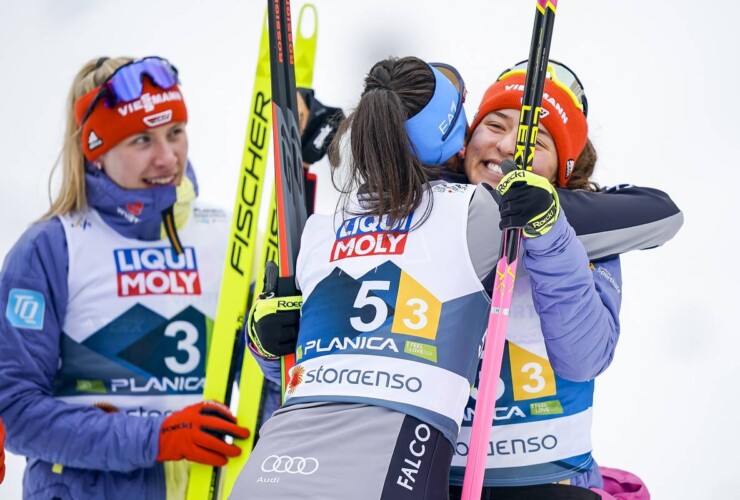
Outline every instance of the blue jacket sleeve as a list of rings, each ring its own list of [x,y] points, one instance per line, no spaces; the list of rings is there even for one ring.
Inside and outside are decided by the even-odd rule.
[[[280,359],[268,359],[264,358],[258,354],[256,352],[252,346],[251,342],[247,338],[248,350],[257,362],[265,378],[279,385],[282,383],[282,368]]]
[[[664,244],[674,236],[683,224],[683,214],[667,194],[659,190],[629,185],[620,185],[598,192],[558,189],[558,194],[563,211],[568,214],[568,221],[574,230],[591,260],[604,259],[634,250],[648,249]],[[489,191],[480,186],[471,202],[468,220],[468,248],[477,273],[490,293],[495,275],[492,271],[498,258],[497,251],[500,245],[500,231],[490,229],[498,227],[500,219],[498,207]]]
[[[608,367],[612,360],[619,335],[619,312],[621,304],[621,276],[619,258],[615,257],[590,264],[583,245],[576,236],[562,211],[561,215],[551,230],[542,237],[523,240],[523,262],[531,280],[533,301],[539,317],[549,359],[555,373],[568,380],[579,381],[591,380]]]
[[[601,259],[635,250],[653,248],[661,245],[673,238],[683,224],[683,214],[667,194],[657,189],[634,186],[625,184],[603,189],[599,192],[557,189],[562,209],[569,214],[569,222],[586,249],[590,259]]]
[[[0,277],[0,311],[6,311],[0,322],[0,413],[7,427],[7,447],[14,453],[72,467],[100,470],[127,471],[154,465],[158,452],[158,437],[163,418],[145,418],[105,412],[95,407],[68,404],[53,398],[53,385],[60,358],[60,342],[68,295],[67,275],[68,257],[64,231],[59,220],[53,219],[36,224],[26,231],[6,257]],[[29,295],[32,291],[34,316],[30,325],[24,323],[18,314],[23,306],[18,297]]]

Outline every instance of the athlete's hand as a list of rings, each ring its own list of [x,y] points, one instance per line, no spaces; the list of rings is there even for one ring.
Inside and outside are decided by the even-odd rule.
[[[299,118],[301,129],[302,159],[304,163],[310,165],[320,160],[326,154],[328,147],[337,131],[341,122],[345,117],[341,108],[336,108],[324,105],[314,97],[314,89],[298,88],[297,93],[305,105],[308,113]]]
[[[250,435],[249,430],[236,424],[236,419],[226,406],[214,401],[202,401],[170,414],[163,422],[159,437],[159,453],[156,461],[168,461],[186,459],[191,461],[214,466],[222,466],[226,464],[229,457],[234,457],[240,455],[241,451],[237,446],[222,441],[224,436],[229,436],[245,439]]]
[[[301,295],[282,297],[269,297],[262,294],[250,311],[248,322],[248,329],[249,339],[254,351],[265,359],[274,359],[295,352],[298,335],[302,299]]]
[[[268,261],[265,266],[263,290],[258,299],[253,305],[250,311],[246,327],[250,346],[255,353],[266,359],[275,359],[295,352],[298,335],[302,298],[295,286],[295,279],[291,277],[279,277],[278,265],[274,262]]]
[[[2,421],[0,418],[0,483],[2,483],[4,479],[5,473],[5,454],[4,449],[5,433],[5,429]]]
[[[506,159],[502,164],[502,169],[506,174],[499,183],[496,189],[498,194],[499,208],[501,218],[500,229],[515,228],[522,228],[522,235],[528,238],[535,238],[546,234],[554,224],[560,213],[560,207],[557,193],[552,185],[546,178],[525,170],[518,169],[512,160]]]

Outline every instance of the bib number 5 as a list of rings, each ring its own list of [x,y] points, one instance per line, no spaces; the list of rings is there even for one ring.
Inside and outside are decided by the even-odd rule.
[[[367,323],[363,321],[361,316],[354,316],[350,318],[350,323],[355,330],[362,332],[370,332],[375,330],[381,326],[386,319],[388,314],[388,307],[384,300],[377,296],[370,295],[370,292],[376,290],[388,291],[390,287],[390,281],[362,281],[360,289],[353,305],[354,308],[361,309],[366,306],[370,306],[374,308],[374,314],[372,319]]]
[[[363,321],[362,315],[350,316],[350,324],[356,330],[364,333],[374,331],[381,327],[388,317],[388,304],[381,298],[370,293],[377,291],[390,291],[390,281],[363,281],[354,302],[353,307],[361,310],[369,305],[373,310],[372,318],[368,321]],[[392,332],[409,334],[426,329],[430,323],[428,315],[429,303],[421,297],[409,297],[399,293],[397,300],[403,306],[395,305],[396,315],[392,328]],[[398,321],[404,326],[399,329]],[[435,321],[434,329],[436,333],[436,321]]]

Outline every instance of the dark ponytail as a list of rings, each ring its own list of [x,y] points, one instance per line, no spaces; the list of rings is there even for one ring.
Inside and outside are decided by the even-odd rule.
[[[365,79],[365,89],[355,110],[341,126],[330,147],[329,154],[330,160],[335,167],[339,164],[341,137],[350,129],[351,158],[348,163],[348,175],[337,188],[344,194],[344,208],[347,209],[347,195],[361,185],[368,195],[362,197],[362,214],[378,216],[389,214],[394,220],[408,216],[421,205],[424,193],[429,187],[428,178],[422,163],[415,154],[405,127],[405,121],[419,112],[429,103],[435,91],[435,78],[428,64],[415,57],[389,58],[375,64]],[[429,204],[421,221],[425,220],[432,208]]]

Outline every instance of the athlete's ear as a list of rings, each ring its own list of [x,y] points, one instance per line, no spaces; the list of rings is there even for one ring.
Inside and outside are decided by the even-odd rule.
[[[465,156],[465,151],[466,147],[464,145],[457,154],[458,158],[462,160],[464,160]]]

